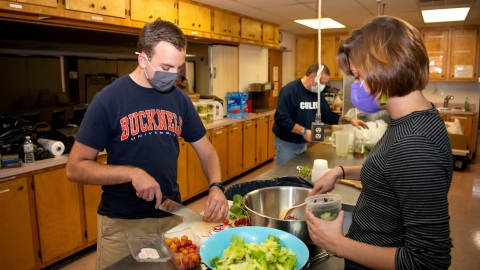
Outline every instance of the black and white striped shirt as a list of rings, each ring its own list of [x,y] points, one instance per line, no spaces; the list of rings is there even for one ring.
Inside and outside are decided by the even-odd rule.
[[[391,247],[398,247],[395,261],[396,269],[447,269],[451,262],[450,252],[451,244],[447,195],[451,184],[453,167],[452,152],[445,125],[436,108],[414,112],[401,118],[391,120],[391,124],[381,139],[372,150],[363,166],[360,176],[363,188],[353,213],[353,220],[347,236],[354,240],[378,246]],[[346,259],[344,266],[348,269],[365,269],[364,267]]]

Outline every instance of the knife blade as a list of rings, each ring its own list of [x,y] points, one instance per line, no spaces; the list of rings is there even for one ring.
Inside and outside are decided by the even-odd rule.
[[[159,207],[159,209],[169,213],[193,220],[203,221],[203,216],[189,208],[168,198],[165,198]]]

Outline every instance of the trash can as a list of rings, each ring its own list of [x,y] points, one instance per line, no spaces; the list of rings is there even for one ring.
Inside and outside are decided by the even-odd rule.
[[[288,176],[284,177],[275,178],[270,180],[252,180],[252,181],[235,184],[226,189],[224,193],[228,201],[229,200],[233,200],[233,196],[236,194],[243,196],[252,191],[258,189],[267,187],[278,186],[295,186],[309,188],[313,188],[314,184],[313,183],[302,178],[297,176]]]

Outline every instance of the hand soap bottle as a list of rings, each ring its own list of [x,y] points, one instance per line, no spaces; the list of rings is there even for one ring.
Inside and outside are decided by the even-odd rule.
[[[466,97],[464,105],[464,109],[465,111],[469,111],[469,101],[468,97]]]

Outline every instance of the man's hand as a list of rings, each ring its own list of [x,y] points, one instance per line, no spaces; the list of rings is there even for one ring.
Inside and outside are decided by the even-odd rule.
[[[204,216],[206,221],[211,222],[213,221],[218,222],[223,221],[227,217],[229,208],[227,199],[222,191],[219,188],[213,187],[209,190],[209,194],[205,205]]]
[[[310,129],[306,129],[306,134],[303,136],[304,138],[307,142],[311,142],[312,140],[312,133]]]
[[[160,186],[153,177],[141,169],[136,169],[132,178],[132,184],[135,190],[138,197],[143,199],[147,201],[152,201],[155,197],[156,199],[155,209],[158,209],[161,203],[162,197]]]
[[[361,127],[368,129],[369,129],[368,125],[363,121],[358,119],[351,119],[350,123],[354,126],[358,128],[360,131]]]

